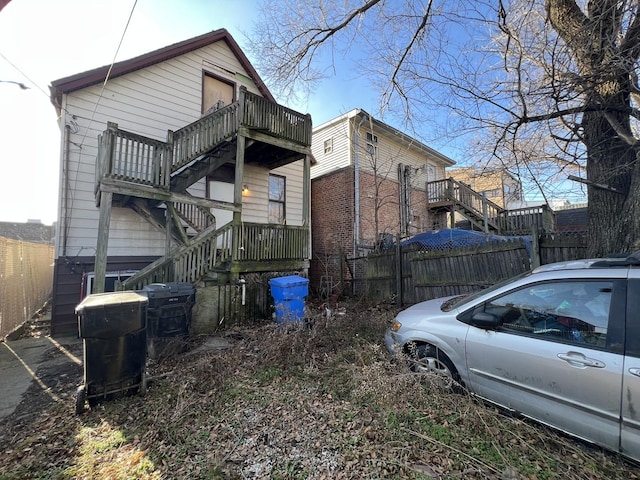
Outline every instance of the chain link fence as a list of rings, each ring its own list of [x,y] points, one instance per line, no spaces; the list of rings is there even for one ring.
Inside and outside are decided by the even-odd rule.
[[[54,250],[54,245],[26,242],[0,237],[0,338],[4,338],[13,330],[27,320],[46,303],[52,292]]]

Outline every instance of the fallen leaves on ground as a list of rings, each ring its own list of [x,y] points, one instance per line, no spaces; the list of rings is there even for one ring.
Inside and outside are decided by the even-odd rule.
[[[384,330],[393,318],[394,309],[381,306],[350,305],[347,314],[330,318],[318,317],[313,324],[287,330],[271,324],[239,328],[223,333],[231,348],[213,350],[197,347],[207,339],[197,339],[190,351],[152,364],[150,388],[146,396],[135,395],[104,403],[79,416],[74,414],[74,392],[81,379],[77,371],[56,387],[64,401],[38,405],[36,412],[28,406],[30,396],[26,395],[19,415],[10,417],[0,427],[0,478],[4,480],[36,478],[256,479],[350,479],[358,478],[437,479],[445,478],[527,480],[554,478],[594,479],[638,479],[637,467],[621,458],[521,419],[511,418],[465,394],[453,394],[434,386],[428,378],[409,373],[402,359],[389,356],[381,343]]]

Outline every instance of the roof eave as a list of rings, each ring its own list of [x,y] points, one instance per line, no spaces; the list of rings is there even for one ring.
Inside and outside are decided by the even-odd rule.
[[[50,90],[50,99],[55,106],[60,106],[62,99],[62,95],[104,82],[107,75],[112,79],[147,67],[193,51],[219,41],[225,41],[255,84],[263,96],[271,101],[275,102],[275,99],[237,43],[226,29],[220,29],[126,60],[111,65],[107,65],[56,80],[51,83]]]

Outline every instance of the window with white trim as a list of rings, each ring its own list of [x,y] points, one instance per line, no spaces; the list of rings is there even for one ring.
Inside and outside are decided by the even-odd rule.
[[[377,157],[378,147],[378,137],[370,132],[367,132],[366,137],[367,142],[366,149],[367,153],[373,157]]]
[[[324,155],[331,154],[333,150],[333,138],[329,138],[324,141]]]
[[[269,195],[268,218],[269,223],[284,224],[286,218],[285,214],[286,214],[285,208],[286,178],[283,176],[269,174]]]

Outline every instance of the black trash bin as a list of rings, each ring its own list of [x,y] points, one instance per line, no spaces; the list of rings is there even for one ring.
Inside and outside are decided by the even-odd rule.
[[[147,296],[148,300],[147,319],[147,352],[150,358],[157,359],[185,351],[189,344],[189,328],[192,316],[192,310],[195,303],[196,288],[188,283],[156,283],[145,286],[141,293]]]
[[[146,327],[147,297],[136,292],[125,291],[89,295],[75,308],[78,319],[79,336],[83,339],[84,373],[84,384],[78,389],[76,397],[76,412],[81,414],[84,409],[85,398],[91,407],[101,401],[139,392],[144,395],[146,388],[145,368],[146,360]]]

